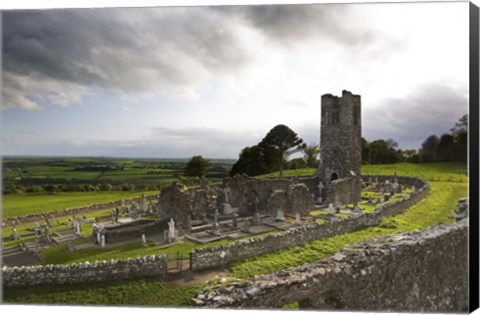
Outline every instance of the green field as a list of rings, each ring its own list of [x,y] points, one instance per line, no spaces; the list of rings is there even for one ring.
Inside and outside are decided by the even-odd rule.
[[[273,253],[238,262],[231,264],[231,272],[229,278],[245,278],[311,262],[327,257],[344,247],[358,241],[377,236],[422,228],[437,224],[453,222],[448,216],[453,214],[458,199],[467,196],[468,179],[465,175],[466,169],[464,165],[451,163],[433,164],[366,165],[362,169],[363,174],[379,174],[391,175],[395,172],[400,176],[418,176],[427,179],[431,191],[421,202],[398,215],[384,218],[380,225],[345,234],[319,240]],[[8,303],[21,303],[98,304],[127,305],[188,305],[191,297],[199,290],[199,286],[179,288],[175,290],[168,287],[164,282],[152,280],[136,280],[103,284],[93,284],[78,286],[60,286],[52,287],[44,286],[21,289],[7,289],[4,293],[4,300]],[[313,175],[314,169],[304,169],[287,172],[287,175]],[[129,249],[124,247],[124,253],[129,252],[129,255],[138,252],[149,251],[150,248],[138,249],[138,244]],[[146,288],[156,288],[157,297],[153,298],[149,293],[137,295]],[[187,248],[171,246],[168,250],[171,254],[177,251],[187,251]],[[116,301],[111,301],[109,296],[110,289]],[[93,253],[88,258],[103,258]],[[62,255],[62,251],[50,255],[53,257]]]
[[[140,197],[143,192],[135,192],[113,191],[111,192],[74,192],[68,193],[60,192],[51,194],[39,193],[33,193],[11,194],[2,196],[2,219],[32,214],[89,205],[97,203],[101,203],[120,200]],[[149,191],[144,193],[147,195],[158,194],[158,191]]]

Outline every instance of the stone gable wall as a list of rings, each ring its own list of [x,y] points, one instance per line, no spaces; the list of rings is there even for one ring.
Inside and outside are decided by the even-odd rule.
[[[167,273],[167,260],[165,255],[152,255],[139,258],[132,258],[119,260],[87,262],[68,265],[58,265],[10,267],[2,267],[2,279],[4,287],[19,287],[52,284],[70,284],[94,282],[108,282],[118,280],[134,279],[139,278],[161,276]]]

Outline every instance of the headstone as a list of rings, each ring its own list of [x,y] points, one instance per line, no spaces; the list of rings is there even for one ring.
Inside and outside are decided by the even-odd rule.
[[[232,226],[233,228],[237,228],[238,225],[237,218],[238,217],[237,214],[233,214],[232,222]]]
[[[382,202],[380,197],[377,197],[376,202],[376,204],[380,204]]]
[[[411,188],[411,193],[415,193],[416,192],[416,188],[413,184]]]
[[[141,238],[142,240],[142,245],[145,246],[147,245],[145,233],[144,235],[143,233]]]
[[[38,256],[39,254],[39,241],[37,237],[35,240],[35,243],[34,254]]]
[[[278,211],[277,209],[277,212],[275,220],[279,221],[283,221],[285,220],[284,211],[279,209]]]
[[[80,237],[81,232],[81,228],[80,224],[78,220],[75,220],[75,235],[78,237]]]
[[[44,239],[46,243],[50,243],[49,234],[49,229],[47,225],[44,225]]]
[[[368,177],[368,185],[371,185],[372,183],[372,178],[370,177]]]
[[[390,194],[384,194],[384,202],[388,202],[390,197]]]
[[[249,220],[245,221],[245,222],[242,227],[241,232],[248,233],[249,233],[249,231],[251,224],[250,220]]]
[[[75,244],[73,238],[69,240],[68,243],[68,251],[70,252],[74,252],[75,250]]]
[[[102,240],[102,233],[101,235],[100,231],[97,231],[96,235],[97,239],[97,244],[101,244]]]
[[[105,236],[103,233],[101,236],[101,247],[104,248],[106,247],[105,240]]]
[[[126,211],[125,202],[125,201],[126,200],[122,199],[121,204],[121,208],[120,208],[123,215]]]
[[[402,187],[402,185],[398,184],[396,192],[400,194],[403,192]]]
[[[393,189],[390,193],[390,197],[394,197],[395,196],[395,192]]]
[[[360,213],[361,211],[359,206],[357,205],[359,204],[355,204],[353,211],[356,213]]]
[[[341,202],[337,200],[336,202],[335,200],[335,209],[336,213],[340,213],[341,206]]]
[[[228,203],[223,203],[223,214],[225,215],[229,215],[233,213],[233,210],[230,204]]]
[[[226,185],[223,191],[225,196],[225,203],[227,203],[228,205],[229,201],[229,194],[230,190],[228,186],[229,185]]]
[[[297,212],[296,215],[296,219],[295,223],[298,225],[299,225],[301,224],[301,220],[300,213]]]
[[[334,208],[332,203],[329,203],[328,210],[328,215],[333,215],[334,213]]]
[[[256,208],[255,211],[253,215],[253,222],[252,222],[255,226],[255,224],[259,224],[260,222],[260,216],[258,211],[257,210]]]
[[[12,238],[13,240],[17,240],[18,236],[17,231],[15,227],[13,227],[12,232]]]
[[[368,197],[368,204],[373,204],[373,199],[371,195]]]
[[[375,177],[375,183],[377,186],[379,182],[378,177]]]
[[[175,223],[173,219],[172,217],[168,223],[169,229],[169,236],[168,234],[169,239],[175,239]]]

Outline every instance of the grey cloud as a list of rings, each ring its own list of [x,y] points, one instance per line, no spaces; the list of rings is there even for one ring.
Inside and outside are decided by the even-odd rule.
[[[162,8],[154,9],[137,9],[56,10],[8,12],[3,13],[3,78],[5,85],[3,96],[11,106],[30,108],[38,107],[38,100],[52,92],[45,87],[41,93],[23,88],[21,82],[33,78],[66,82],[79,87],[99,87],[115,93],[127,94],[136,93],[150,93],[173,86],[177,86],[199,81],[208,71],[219,72],[238,69],[248,61],[248,53],[237,39],[235,25],[231,24],[228,18],[216,11],[205,8]],[[20,101],[19,94],[27,98]]]
[[[452,87],[440,84],[432,84],[419,88],[416,92],[411,95],[407,95],[403,98],[393,98],[384,100],[381,106],[371,109],[364,109],[363,118],[363,127],[364,137],[371,141],[378,139],[385,139],[392,138],[398,141],[400,147],[404,149],[416,149],[420,148],[421,144],[429,135],[434,134],[438,136],[444,133],[448,133],[461,116],[468,112],[468,97],[466,91],[456,89]]]
[[[356,18],[350,9],[351,5],[339,4],[305,4],[301,5],[267,5],[251,6],[223,7],[219,9],[233,13],[246,21],[254,27],[259,29],[272,40],[288,45],[303,39],[308,38],[326,39],[354,47],[361,44],[363,45],[375,39],[376,35],[372,32],[358,26],[355,22]]]

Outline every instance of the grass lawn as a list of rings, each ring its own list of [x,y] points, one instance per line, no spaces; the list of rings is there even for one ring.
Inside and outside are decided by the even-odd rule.
[[[126,192],[122,191],[102,192],[97,191],[93,192],[60,192],[51,194],[41,193],[32,193],[12,194],[6,195],[2,197],[2,218],[4,219],[19,216],[76,207],[125,199],[140,197],[143,192]],[[158,194],[158,191],[149,191],[144,194],[149,195]]]
[[[121,281],[114,282],[90,284],[82,284],[54,286],[42,286],[42,290],[38,290],[38,287],[26,288],[16,288],[4,290],[4,302],[11,304],[22,304],[26,303],[45,304],[82,305],[114,305],[119,306],[123,305],[134,306],[174,306],[189,305],[191,299],[201,287],[203,285],[191,285],[182,287],[172,288],[165,282],[153,279],[147,280]]]

